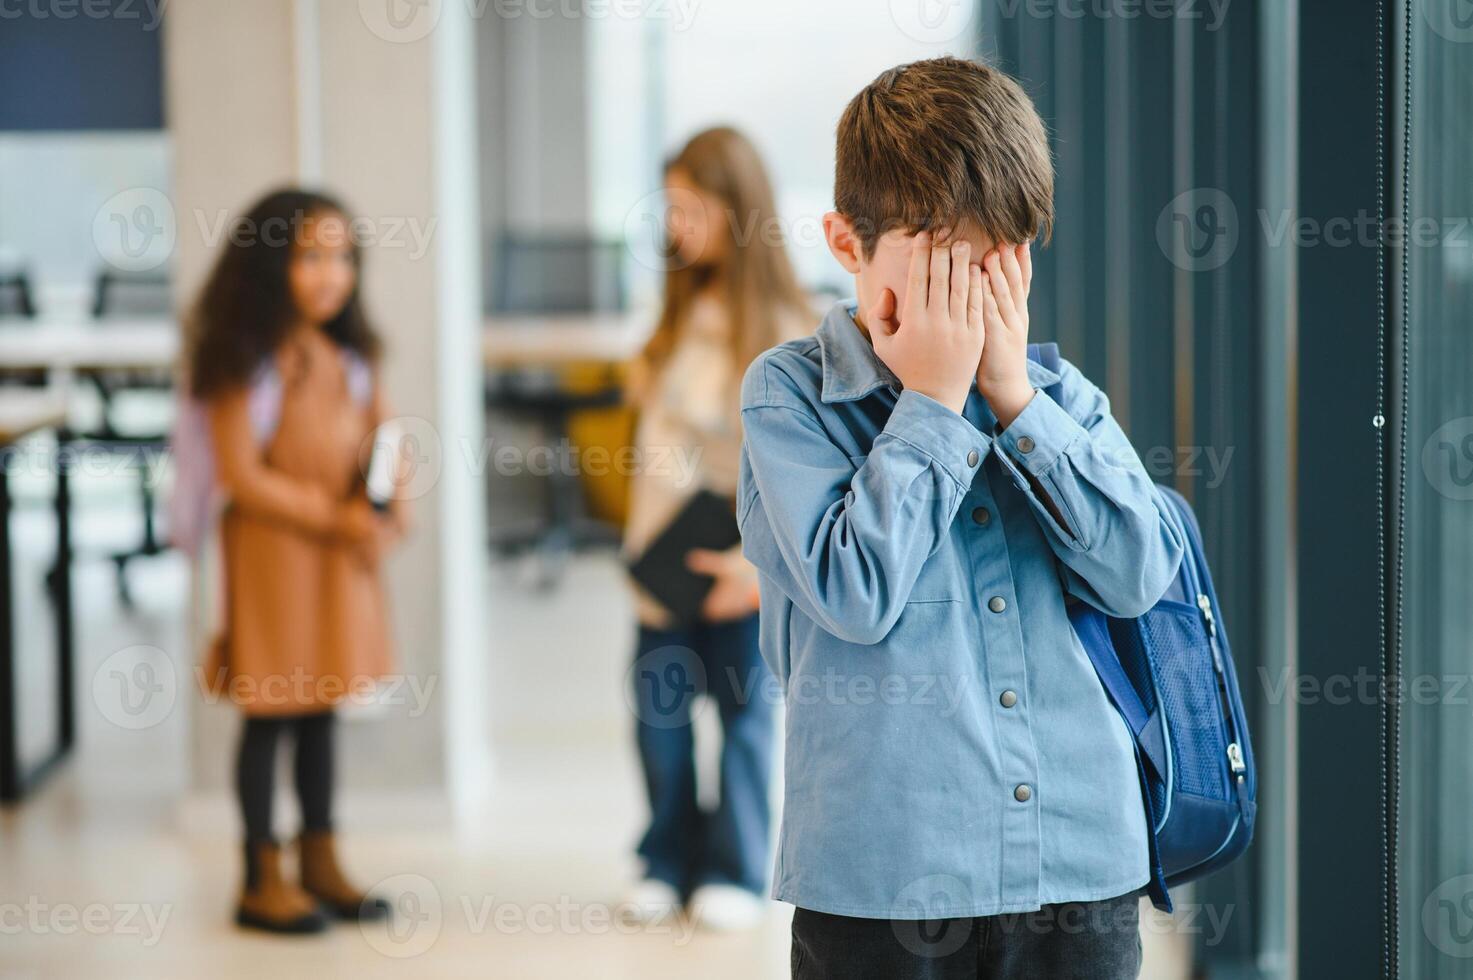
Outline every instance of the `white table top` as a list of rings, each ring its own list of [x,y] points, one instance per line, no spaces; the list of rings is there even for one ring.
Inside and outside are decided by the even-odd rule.
[[[638,354],[653,332],[657,317],[653,312],[640,311],[624,313],[561,315],[499,315],[486,318],[483,334],[483,360],[489,366],[548,365],[552,366],[581,362],[618,363],[630,360]]]
[[[0,368],[32,369],[166,368],[175,364],[182,348],[182,333],[173,317],[110,318],[104,321],[42,318],[32,320],[0,318]],[[490,316],[485,320],[482,341],[482,358],[489,367],[534,364],[557,365],[580,362],[618,363],[632,359],[643,348],[654,328],[656,315],[648,311],[608,314]]]
[[[43,317],[35,320],[0,318],[0,368],[21,369],[164,368],[173,366],[179,355],[182,337],[177,322],[171,317],[134,318],[111,318],[99,321],[50,319]]]

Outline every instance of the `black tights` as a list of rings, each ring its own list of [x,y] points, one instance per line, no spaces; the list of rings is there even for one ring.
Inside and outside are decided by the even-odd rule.
[[[294,732],[296,745],[294,777],[302,814],[303,828],[309,831],[331,830],[331,806],[334,778],[333,753],[333,713],[327,711],[305,715],[282,717],[248,717],[245,721],[237,757],[236,785],[243,816],[247,842],[272,841],[272,813],[276,750],[281,732]]]

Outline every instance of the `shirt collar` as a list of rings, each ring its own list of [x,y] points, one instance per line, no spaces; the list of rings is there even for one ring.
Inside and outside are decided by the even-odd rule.
[[[857,400],[884,386],[898,392],[901,386],[897,378],[875,353],[872,345],[854,320],[857,304],[852,300],[842,300],[835,303],[817,329],[816,336],[820,349],[822,372],[821,401],[831,403]],[[1025,364],[1030,383],[1035,389],[1044,389],[1058,382],[1061,376],[1031,359]]]
[[[835,303],[819,326],[816,335],[820,348],[823,377],[821,399],[824,403],[851,401],[862,398],[883,385],[899,391],[899,381],[876,355],[870,342],[854,319],[857,306],[852,300],[842,300]]]

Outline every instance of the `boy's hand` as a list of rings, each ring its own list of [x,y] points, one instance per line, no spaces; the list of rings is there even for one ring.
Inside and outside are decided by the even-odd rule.
[[[1034,394],[1026,369],[1029,320],[1027,306],[1032,274],[1029,246],[1025,243],[1017,246],[1000,245],[985,256],[984,300],[986,341],[976,375],[976,386],[997,417],[1000,427],[1005,429],[1025,408]]]
[[[907,282],[904,308],[897,311],[894,292],[885,288],[868,318],[874,351],[906,388],[922,393],[960,414],[978,372],[984,344],[982,271],[979,267],[970,265],[970,245],[962,240],[947,247],[933,247],[931,233],[923,232],[915,237]]]

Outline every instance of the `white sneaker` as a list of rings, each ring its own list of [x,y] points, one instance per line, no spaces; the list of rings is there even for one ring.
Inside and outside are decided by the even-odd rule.
[[[767,903],[763,898],[739,887],[723,884],[708,884],[697,888],[687,906],[687,913],[695,924],[714,931],[739,931],[752,929],[762,921],[767,911]]]
[[[650,924],[669,920],[675,913],[679,905],[679,894],[670,884],[656,879],[643,879],[631,888],[625,895],[619,909],[622,918],[631,923]]]

